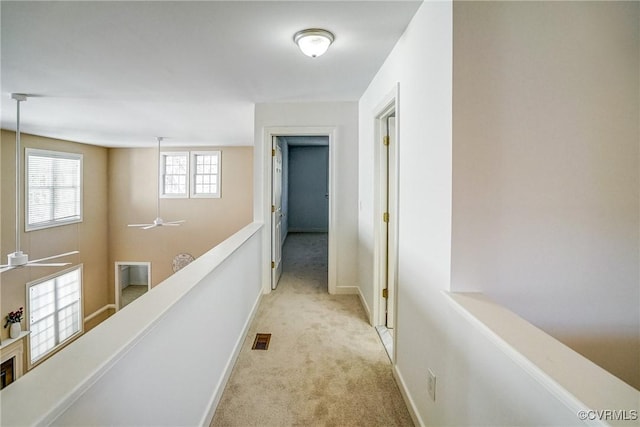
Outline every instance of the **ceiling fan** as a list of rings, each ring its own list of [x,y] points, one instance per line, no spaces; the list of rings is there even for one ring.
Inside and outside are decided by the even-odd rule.
[[[156,217],[152,223],[142,224],[129,224],[128,227],[137,227],[143,230],[151,229],[156,227],[165,226],[178,226],[182,223],[186,222],[185,220],[165,221],[161,218],[160,213],[160,197],[159,193],[160,185],[160,172],[162,166],[160,162],[160,145],[163,138],[161,137],[157,137],[157,159],[158,169],[157,178],[158,182],[156,187],[158,194],[156,206]]]
[[[21,200],[20,195],[20,171],[21,161],[20,124],[20,103],[27,100],[27,95],[14,93],[11,98],[16,100],[17,106],[16,137],[16,204],[15,217],[16,251],[7,255],[8,260],[6,265],[0,265],[0,273],[13,269],[26,266],[31,267],[56,267],[70,265],[70,263],[44,263],[41,261],[46,261],[71,255],[78,254],[78,251],[73,251],[51,256],[29,261],[28,254],[22,252],[20,246],[20,233],[19,224]]]

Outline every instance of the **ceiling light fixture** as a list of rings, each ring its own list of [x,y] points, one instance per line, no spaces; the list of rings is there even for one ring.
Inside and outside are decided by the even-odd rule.
[[[314,58],[320,56],[325,53],[334,40],[334,35],[330,32],[323,29],[312,28],[299,31],[294,35],[293,40],[299,47],[304,54]]]

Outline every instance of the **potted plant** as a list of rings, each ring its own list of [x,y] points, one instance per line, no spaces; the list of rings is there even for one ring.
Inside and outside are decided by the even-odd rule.
[[[17,311],[9,313],[6,317],[6,322],[4,328],[10,325],[10,329],[9,332],[10,338],[18,338],[20,334],[21,330],[21,323],[22,317],[24,313],[23,311],[23,307],[20,307]]]

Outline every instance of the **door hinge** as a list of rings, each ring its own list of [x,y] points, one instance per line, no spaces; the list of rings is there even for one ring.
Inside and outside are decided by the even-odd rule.
[[[275,205],[272,205],[271,210],[272,213],[276,212],[275,211]]]
[[[382,294],[383,298],[387,299],[388,297],[388,288],[386,288],[382,290]]]
[[[271,267],[272,269],[275,268],[275,263],[273,260],[271,263]]]
[[[384,136],[383,139],[383,145],[385,146],[389,146],[389,136]]]
[[[387,212],[386,211],[383,215],[383,222],[388,223],[389,221],[389,213]]]
[[[272,149],[272,156],[275,156],[276,154],[276,150],[274,149]]]

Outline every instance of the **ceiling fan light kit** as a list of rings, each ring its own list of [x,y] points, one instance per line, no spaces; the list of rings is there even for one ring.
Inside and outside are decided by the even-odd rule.
[[[17,106],[16,125],[16,185],[15,189],[16,195],[15,226],[15,235],[16,251],[7,255],[7,264],[0,266],[0,273],[16,268],[25,266],[42,267],[56,267],[70,265],[70,263],[42,263],[41,261],[49,260],[79,253],[78,251],[73,251],[65,253],[29,261],[28,254],[21,251],[20,232],[19,224],[21,200],[20,186],[21,160],[20,103],[27,100],[27,94],[20,94],[14,93],[10,96],[16,101]]]

